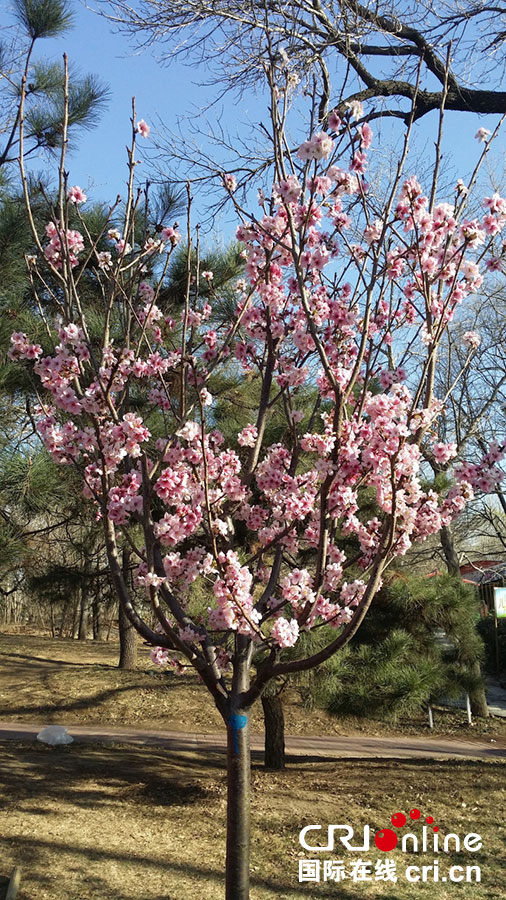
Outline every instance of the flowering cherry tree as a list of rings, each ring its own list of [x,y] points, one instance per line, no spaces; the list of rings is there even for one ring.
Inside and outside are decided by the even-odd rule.
[[[356,103],[343,119],[331,114],[327,131],[317,131],[293,151],[284,132],[289,83],[276,83],[271,75],[274,172],[273,189],[259,191],[260,213],[249,214],[236,198],[240,192],[233,173],[222,173],[222,184],[237,212],[245,266],[232,319],[221,314],[211,271],[194,271],[189,214],[187,242],[188,280],[183,306],[176,314],[162,303],[164,278],[181,237],[177,227],[167,223],[139,239],[136,218],[140,196],[134,185],[137,140],[148,138],[149,126],[132,114],[128,196],[121,228],[111,207],[110,220],[98,236],[89,234],[84,213],[85,192],[68,184],[63,149],[58,202],[49,209],[45,235],[34,230],[34,254],[27,260],[34,293],[47,333],[47,347],[33,343],[25,333],[13,333],[11,355],[31,368],[38,386],[37,431],[54,460],[82,471],[83,491],[103,523],[112,578],[130,621],[153,648],[153,660],[182,670],[192,665],[212,696],[227,729],[228,748],[227,900],[248,899],[249,795],[249,711],[272,678],[315,667],[345,645],[359,628],[389,563],[458,515],[477,486],[495,483],[502,449],[493,447],[480,466],[461,465],[450,488],[444,495],[423,487],[421,445],[427,442],[440,463],[451,460],[455,448],[438,440],[436,426],[447,398],[433,396],[438,344],[462,301],[480,287],[497,254],[492,248],[506,224],[506,201],[497,195],[486,199],[482,217],[465,218],[466,189],[460,184],[448,202],[437,201],[435,181],[425,190],[414,175],[403,175],[407,143],[385,201],[379,202],[364,180],[373,134]],[[220,372],[239,372],[255,386],[252,420],[228,444],[214,423],[215,389]],[[137,559],[136,579],[150,603],[137,607],[122,573],[118,549],[126,541]],[[323,628],[329,636],[325,647],[306,658],[285,657],[303,631]],[[81,291],[85,271],[93,278],[102,298],[101,329],[90,326]],[[274,406],[285,422],[279,441],[267,442],[267,426]],[[193,592],[198,585],[207,602],[196,607]],[[69,227],[69,210],[75,211],[81,226]],[[466,336],[471,355],[476,338]]]

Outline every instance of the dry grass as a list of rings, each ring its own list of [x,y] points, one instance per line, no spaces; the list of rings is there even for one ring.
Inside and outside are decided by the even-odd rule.
[[[319,900],[324,898],[402,900],[423,896],[435,900],[450,900],[456,895],[465,900],[505,900],[504,865],[505,763],[351,761],[293,762],[285,773],[273,774],[253,767],[252,900]],[[53,749],[27,744],[6,747],[0,774],[0,841],[1,875],[6,875],[14,864],[23,866],[22,888],[17,900],[222,900],[223,895],[225,784],[222,755],[177,755],[162,751],[76,745]],[[440,854],[441,875],[454,863],[481,865],[482,885],[448,884],[408,885],[404,878],[393,883],[298,884],[298,859],[305,854],[298,844],[298,830],[306,824],[350,823],[385,828],[392,813],[416,806],[433,815],[442,832],[480,832],[484,846],[480,853],[449,859]],[[392,855],[402,873],[407,864],[432,864],[433,855],[403,857],[397,851]],[[381,854],[375,849],[361,857],[373,861]]]
[[[457,893],[462,900],[506,900],[504,881],[505,762],[335,761],[292,759],[285,773],[268,773],[255,763],[253,774],[252,900],[321,900],[338,897],[342,900],[414,900],[422,895],[433,900],[451,900]],[[0,882],[15,864],[24,867],[20,900],[222,900],[223,895],[224,833],[226,798],[223,754],[217,752],[204,755],[149,749],[79,745],[53,749],[36,744],[3,745],[0,775]],[[126,724],[186,731],[221,731],[221,722],[205,690],[190,676],[180,679],[151,667],[144,647],[137,672],[121,672],[116,668],[117,647],[18,635],[0,635],[0,719],[81,724]],[[298,858],[309,855],[299,847],[298,832],[306,824],[347,823],[385,828],[392,813],[415,806],[434,817],[443,833],[477,831],[483,835],[484,849],[470,859],[441,859],[441,875],[451,863],[477,863],[482,869],[482,885],[380,883],[298,884]],[[287,707],[287,730],[291,733],[392,733],[392,727],[382,723],[333,720],[318,712],[308,715],[292,695]],[[503,721],[484,722],[475,731],[465,728],[461,713],[440,715],[438,722],[445,733],[505,732]],[[423,722],[404,723],[403,731],[428,733]],[[432,864],[432,855],[411,857],[408,863]],[[407,861],[397,850],[392,856],[404,872]],[[362,857],[374,861],[379,855],[375,849]],[[257,711],[252,730],[262,730]]]
[[[168,671],[161,671],[151,664],[147,647],[141,646],[138,669],[132,673],[117,670],[118,646],[114,643],[81,642],[20,634],[0,634],[0,720],[89,725],[103,723],[182,731],[218,732],[222,730],[222,721],[209,694],[193,674],[179,677]],[[287,733],[292,735],[365,734],[371,735],[392,734],[392,725],[384,722],[346,718],[335,719],[318,710],[307,711],[303,708],[296,691],[286,693],[285,712]],[[479,720],[469,729],[463,712],[439,711],[435,717],[435,733],[456,734],[460,737],[477,737],[483,734],[506,735],[506,720]],[[397,733],[428,734],[426,718],[421,716],[398,723]],[[259,734],[263,729],[261,707],[258,703],[252,714],[252,731]]]

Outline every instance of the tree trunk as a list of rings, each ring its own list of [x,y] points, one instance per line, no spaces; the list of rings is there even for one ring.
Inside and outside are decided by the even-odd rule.
[[[443,526],[440,531],[440,539],[446,562],[448,573],[456,577],[461,577],[460,572],[460,562],[455,547],[452,533],[448,526]],[[488,717],[489,713],[484,686],[481,686],[474,689],[470,694],[471,712],[478,717]],[[473,665],[473,673],[481,678],[481,671],[479,662],[477,660]]]
[[[132,670],[136,668],[137,658],[137,632],[128,619],[120,602],[119,607],[119,628],[120,654],[118,668],[126,670]]]
[[[226,859],[226,900],[249,900],[249,859],[250,837],[250,749],[249,726],[247,712],[239,711],[230,715],[227,727],[227,836]]]
[[[95,596],[92,602],[93,628],[93,636],[94,640],[103,640],[104,636],[103,622],[102,607],[99,599]]]
[[[470,700],[471,711],[474,716],[484,718],[489,717],[489,712],[486,697],[486,693],[484,688],[480,686],[471,691],[469,696]],[[479,662],[477,660],[472,667],[473,673],[479,677],[481,677],[481,671]]]
[[[448,574],[459,577],[460,575],[460,561],[455,548],[453,536],[449,527],[445,525],[440,530],[440,539],[447,566]]]
[[[227,829],[226,852],[226,900],[249,900],[250,813],[250,780],[251,762],[248,711],[241,707],[242,699],[250,684],[250,669],[253,646],[251,640],[244,636],[236,635],[231,689],[227,706],[223,713],[227,728]]]
[[[76,599],[73,603],[72,608],[72,627],[69,635],[74,642],[79,632],[79,611],[81,608],[81,601]]]
[[[268,693],[268,691],[263,693],[261,698],[264,716],[265,738],[264,764],[266,768],[281,770],[285,768],[285,750],[284,717],[282,698],[279,693]]]
[[[66,612],[66,605],[67,604],[63,603],[59,626],[59,636],[61,637],[65,636],[63,631],[65,622]]]
[[[88,637],[89,623],[89,614],[87,590],[82,586],[80,594],[80,608],[78,634],[78,640],[82,641],[86,641]]]
[[[104,639],[104,605],[101,601],[100,578],[99,574],[101,562],[101,552],[98,552],[96,560],[96,577],[92,586],[93,595],[92,606],[93,639],[100,641]]]
[[[120,601],[119,606],[119,628],[120,654],[118,666],[120,669],[129,670],[135,669],[137,661],[137,651],[138,645],[137,632],[127,617]],[[127,548],[123,548],[122,555],[122,572],[125,583],[128,583],[129,577],[129,572],[130,552]]]

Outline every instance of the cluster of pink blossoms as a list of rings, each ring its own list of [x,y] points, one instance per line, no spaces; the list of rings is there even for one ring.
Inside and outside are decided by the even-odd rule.
[[[63,265],[64,259],[68,258],[69,263],[72,268],[78,265],[79,260],[78,256],[84,249],[84,239],[81,233],[74,229],[63,230],[59,223],[49,222],[46,228],[46,236],[50,239],[44,249],[44,253],[47,260],[57,269],[62,269]]]
[[[488,451],[481,460],[479,464],[474,464],[467,462],[460,463],[455,469],[455,474],[457,479],[460,483],[469,484],[477,491],[484,493],[491,493],[503,479],[504,475],[502,471],[497,464],[503,460],[506,454],[506,448],[500,446],[497,442],[493,442],[490,446]]]
[[[109,518],[118,525],[126,524],[130,519],[133,514],[142,512],[142,497],[139,493],[142,482],[139,472],[131,472],[123,476],[121,484],[111,489],[108,496],[107,510]]]
[[[404,179],[389,215],[369,214],[364,176],[373,132],[365,122],[352,132],[332,113],[328,124],[334,135],[319,131],[298,149],[299,166],[275,184],[270,198],[261,197],[261,217],[243,221],[236,234],[243,245],[244,277],[237,283],[237,322],[213,315],[213,300],[200,298],[196,287],[177,327],[145,273],[144,262],[177,245],[181,235],[170,227],[133,249],[116,228],[108,231],[113,250],[98,254],[99,275],[107,282],[112,265],[139,263],[129,340],[125,345],[88,346],[82,321],[59,323],[57,349],[47,356],[21,332],[12,336],[11,359],[35,360],[34,370],[51,402],[40,412],[38,430],[48,450],[58,462],[80,464],[84,471],[84,491],[116,527],[138,526],[144,514],[144,495],[152,493],[152,538],[162,561],[154,571],[141,561],[136,578],[149,592],[172,592],[184,607],[198,579],[207,591],[210,605],[197,625],[170,623],[183,642],[199,644],[204,626],[221,642],[231,632],[277,648],[294,646],[300,631],[323,623],[338,628],[350,621],[366,594],[369,575],[388,538],[388,558],[406,553],[414,542],[435,533],[459,513],[476,490],[491,490],[501,475],[502,448],[493,447],[479,465],[460,464],[455,470],[456,482],[444,496],[423,487],[421,441],[444,468],[455,456],[455,446],[435,437],[442,404],[433,398],[426,402],[405,367],[384,360],[411,340],[431,354],[464,298],[479,289],[490,261],[501,257],[492,247],[506,226],[506,201],[497,194],[485,199],[482,217],[461,220],[456,204],[430,203],[416,177]],[[213,423],[213,373],[222,360],[246,376],[256,373],[285,414],[285,427],[276,443],[266,447],[262,420],[242,427],[230,447]],[[61,268],[62,236],[57,225],[49,225],[46,258]],[[131,385],[148,400],[145,417],[123,409]],[[70,231],[63,239],[73,267],[85,245],[81,235]],[[351,160],[346,168],[336,156],[342,133],[351,140]],[[179,416],[181,381],[191,400]],[[479,338],[470,331],[462,339],[473,350]],[[341,546],[344,538],[355,547],[349,560]],[[363,498],[374,501],[374,513],[365,514]],[[235,191],[235,178],[225,175],[227,191]],[[214,273],[203,271],[199,277],[211,286]],[[140,121],[137,130],[146,137],[150,128]],[[158,651],[157,662],[172,659],[165,651]],[[170,424],[160,438],[161,416]],[[143,477],[150,478],[149,491],[143,491]],[[223,668],[230,660],[221,646]]]
[[[220,631],[232,630],[255,639],[261,634],[259,626],[261,619],[261,614],[255,607],[255,602],[252,591],[253,581],[253,575],[249,568],[241,565],[238,554],[230,550],[225,554],[220,554],[218,561],[220,565],[222,576],[214,580],[213,591],[216,599],[217,607],[208,609],[209,625],[212,629]]]
[[[38,344],[34,344],[30,341],[25,333],[20,332],[16,332],[11,335],[10,339],[12,346],[7,353],[10,360],[36,360],[42,355],[42,347]]]

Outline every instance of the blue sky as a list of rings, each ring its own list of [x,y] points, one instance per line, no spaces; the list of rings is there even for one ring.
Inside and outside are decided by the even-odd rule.
[[[206,80],[207,73],[189,67],[178,61],[162,66],[155,58],[155,51],[135,52],[125,35],[116,32],[107,21],[79,3],[75,3],[75,28],[61,37],[39,42],[39,54],[51,59],[59,59],[65,50],[72,65],[98,76],[110,86],[111,102],[92,132],[81,134],[78,148],[70,155],[69,163],[71,183],[79,183],[95,200],[110,201],[123,192],[126,175],[125,148],[130,132],[131,97],[135,96],[138,117],[146,120],[155,132],[160,119],[170,127],[178,118],[193,111],[195,115],[213,96],[212,88],[201,87],[198,82]],[[479,126],[494,128],[498,117],[451,113],[446,118],[445,156],[463,178],[472,169],[479,150],[474,134]],[[259,120],[264,113],[258,99],[251,95],[238,108],[236,100],[224,107],[223,124],[232,129],[242,122]],[[415,126],[414,137],[421,154],[432,160],[434,136],[437,126],[437,113],[432,113]],[[387,144],[391,139],[392,121],[380,125],[375,123],[374,130],[382,129],[382,140]],[[504,139],[500,139],[495,151],[497,161],[504,155]],[[2,0],[2,17],[9,22],[9,3]],[[140,151],[148,148],[140,141]]]
[[[150,52],[135,53],[124,36],[115,32],[106,20],[77,2],[75,8],[76,23],[74,29],[57,39],[40,41],[39,52],[50,58],[58,58],[66,51],[70,65],[77,66],[81,73],[93,73],[110,87],[111,99],[106,111],[102,113],[94,130],[80,135],[77,149],[70,156],[71,181],[87,187],[91,184],[98,198],[113,198],[117,193],[121,193],[127,176],[125,147],[130,139],[130,121],[132,97],[136,100],[137,117],[145,119],[153,128],[158,118],[168,121],[187,111],[198,99],[199,89],[192,84],[190,73],[177,63],[168,68],[158,64]],[[140,140],[140,151],[145,147]]]

